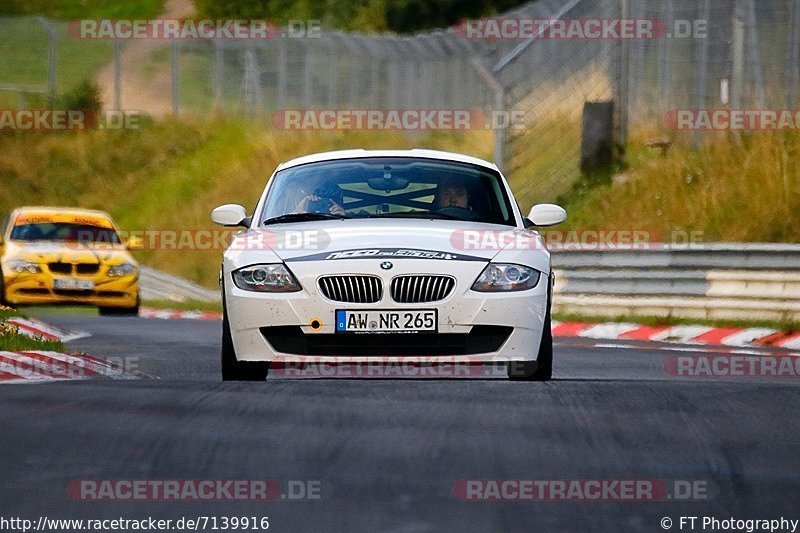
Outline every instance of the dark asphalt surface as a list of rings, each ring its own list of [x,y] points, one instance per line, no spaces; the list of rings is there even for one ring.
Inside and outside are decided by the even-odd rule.
[[[590,341],[557,339],[554,380],[547,383],[524,383],[501,380],[273,380],[263,383],[220,383],[218,376],[219,323],[47,314],[39,317],[57,326],[93,334],[69,346],[92,354],[128,358],[128,363],[157,379],[120,382],[100,381],[0,386],[0,517],[99,518],[268,517],[273,531],[662,531],[660,519],[670,517],[677,532],[679,516],[755,519],[800,518],[800,462],[797,458],[800,435],[798,378],[723,379],[675,378],[664,371],[665,359],[676,354],[648,345],[630,349],[593,347]],[[465,479],[627,479],[700,480],[712,487],[710,499],[684,502],[666,501],[599,502],[595,501],[481,502],[461,501],[453,496],[453,484]],[[255,479],[320,481],[319,500],[256,502],[81,502],[67,497],[67,482],[84,479]]]

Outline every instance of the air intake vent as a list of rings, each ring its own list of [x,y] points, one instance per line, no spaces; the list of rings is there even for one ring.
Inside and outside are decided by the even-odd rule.
[[[99,270],[99,264],[87,263],[82,264],[76,264],[76,271],[78,275],[92,275],[96,274]]]
[[[348,303],[360,303],[362,304],[379,302],[382,297],[382,283],[379,277],[371,276],[366,276],[353,275],[349,276],[329,276],[320,278],[318,285],[321,292],[327,299],[339,302]]]
[[[434,302],[443,300],[448,297],[455,287],[455,281],[452,277],[446,276],[424,275],[412,275],[410,276],[399,276],[393,279],[391,285],[391,294],[394,301],[400,303],[411,303],[413,304]]]

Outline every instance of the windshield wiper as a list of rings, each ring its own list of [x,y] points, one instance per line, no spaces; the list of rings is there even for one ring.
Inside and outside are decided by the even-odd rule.
[[[291,213],[267,219],[261,224],[266,225],[284,223],[299,222],[323,220],[336,219],[344,219],[349,217],[328,213]]]

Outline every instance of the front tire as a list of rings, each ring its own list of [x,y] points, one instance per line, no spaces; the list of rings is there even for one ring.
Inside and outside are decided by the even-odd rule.
[[[223,325],[221,355],[221,372],[223,381],[265,381],[269,372],[269,363],[259,362],[242,362],[238,361],[233,344],[223,294]]]
[[[4,279],[2,275],[2,272],[0,272],[0,306],[8,306],[7,300],[6,300],[5,296]]]
[[[548,294],[548,305],[545,317],[537,360],[533,361],[509,361],[507,364],[507,375],[509,379],[514,380],[539,381],[546,381],[550,380],[552,376],[553,354],[553,343],[550,308],[551,306],[551,299]]]

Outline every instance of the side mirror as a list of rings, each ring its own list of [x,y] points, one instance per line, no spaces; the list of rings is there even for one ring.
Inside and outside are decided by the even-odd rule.
[[[240,205],[234,204],[227,204],[218,207],[212,211],[211,219],[215,223],[219,225],[232,227],[239,226],[249,227],[250,220],[246,213],[245,208]]]
[[[562,207],[552,204],[538,204],[533,206],[528,217],[535,226],[551,226],[559,224],[565,221],[567,217],[567,213]]]
[[[140,237],[136,236],[132,236],[128,238],[125,244],[126,248],[131,251],[142,250],[144,249],[144,240]]]

